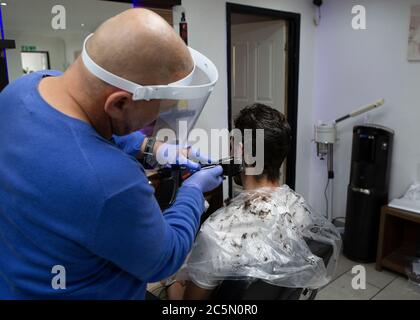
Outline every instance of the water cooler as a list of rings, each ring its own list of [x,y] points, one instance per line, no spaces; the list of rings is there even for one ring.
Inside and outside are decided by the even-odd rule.
[[[350,179],[347,195],[346,218],[345,229],[343,243],[343,252],[346,257],[354,261],[365,263],[374,262],[376,258],[377,244],[380,219],[380,211],[382,206],[388,204],[388,193],[393,140],[394,132],[390,129],[376,125],[354,126]]]

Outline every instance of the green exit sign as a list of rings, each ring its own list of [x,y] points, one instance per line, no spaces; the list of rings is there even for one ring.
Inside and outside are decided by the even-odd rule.
[[[26,52],[31,52],[36,51],[37,47],[36,49],[36,46],[22,46],[21,49],[21,51]]]

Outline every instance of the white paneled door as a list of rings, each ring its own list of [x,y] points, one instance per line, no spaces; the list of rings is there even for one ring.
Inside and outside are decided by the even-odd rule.
[[[232,26],[232,96],[233,103],[232,114],[233,119],[243,107],[257,102],[265,104],[277,109],[284,113],[285,109],[285,68],[286,54],[285,50],[286,44],[286,27],[284,21],[271,21],[267,22],[262,22],[242,24]]]

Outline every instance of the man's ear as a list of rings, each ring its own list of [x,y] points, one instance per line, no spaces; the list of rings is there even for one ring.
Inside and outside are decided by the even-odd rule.
[[[244,157],[244,146],[243,142],[241,142],[239,143],[239,147],[240,149],[239,148],[242,157]]]
[[[130,103],[131,99],[131,94],[127,92],[123,91],[117,91],[108,96],[104,106],[104,110],[111,118],[116,119],[122,120],[124,116],[124,110],[126,106]]]
[[[241,142],[234,146],[234,158],[239,158],[243,160],[244,160],[244,146],[242,142]]]

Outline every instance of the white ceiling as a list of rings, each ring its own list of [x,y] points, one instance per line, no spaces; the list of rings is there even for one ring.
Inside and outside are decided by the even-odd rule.
[[[2,6],[4,25],[7,37],[7,30],[17,30],[34,33],[42,33],[45,35],[61,33],[82,33],[94,31],[103,21],[131,7],[132,5],[128,4],[97,0],[0,0],[0,2],[5,2],[8,6]],[[66,9],[66,18],[67,30],[54,31],[51,26],[51,21],[54,15],[51,13],[53,6],[58,4],[63,5]],[[80,26],[84,23],[84,27]]]

